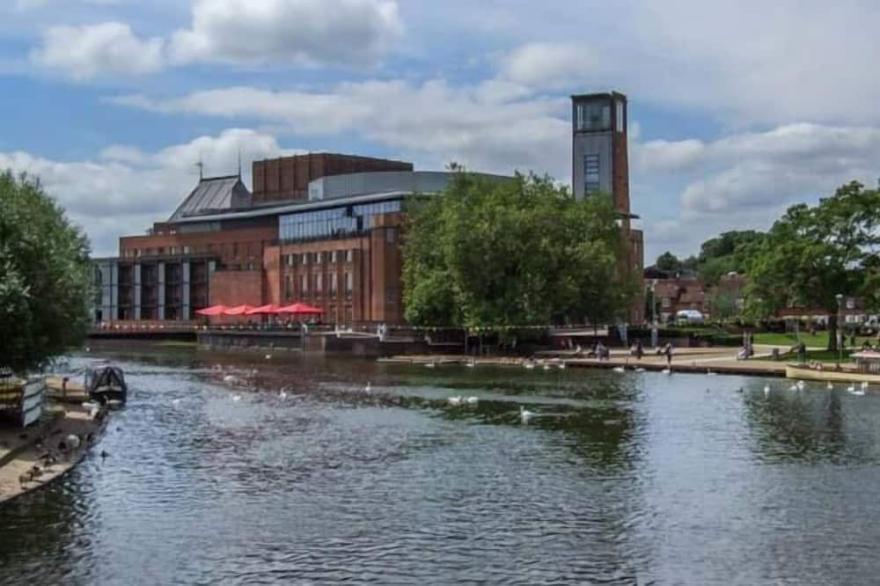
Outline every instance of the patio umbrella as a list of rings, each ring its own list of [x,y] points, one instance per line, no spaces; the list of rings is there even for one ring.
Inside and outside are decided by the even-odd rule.
[[[254,307],[246,304],[242,305],[231,307],[226,308],[222,314],[226,316],[235,316],[246,315],[248,311],[253,309]]]
[[[257,307],[253,307],[245,311],[245,315],[257,315],[255,314],[264,315],[277,314],[279,311],[279,307],[274,304],[269,304]]]
[[[298,302],[293,304],[279,308],[278,313],[298,315],[319,315],[325,313],[322,309],[303,303]]]
[[[206,316],[218,316],[223,315],[228,308],[226,306],[218,304],[197,310],[195,313],[199,315]]]

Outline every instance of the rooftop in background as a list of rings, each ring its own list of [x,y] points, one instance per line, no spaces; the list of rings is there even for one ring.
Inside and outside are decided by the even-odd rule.
[[[252,196],[238,175],[221,177],[207,178],[202,178],[197,185],[169,218],[168,222],[174,222],[187,217],[218,213],[234,209],[249,208],[252,204]]]
[[[310,197],[309,201],[287,201],[272,205],[255,206],[244,209],[231,209],[217,213],[181,217],[168,222],[174,224],[228,220],[237,220],[334,207],[341,205],[358,204],[397,198],[414,193],[438,193],[444,190],[455,172],[410,172],[379,172],[359,173],[322,178],[311,182],[308,189]],[[492,181],[509,181],[512,177],[487,174],[474,174]]]
[[[408,162],[360,156],[331,153],[313,153],[257,161],[253,162],[253,201],[255,205],[271,204],[309,199],[309,183],[322,177],[371,172],[398,171],[413,171],[413,164]]]

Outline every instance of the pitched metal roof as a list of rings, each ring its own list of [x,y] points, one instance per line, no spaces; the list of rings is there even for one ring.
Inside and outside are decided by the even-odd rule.
[[[168,221],[175,221],[187,217],[220,212],[236,209],[250,207],[252,200],[251,194],[241,181],[239,176],[227,176],[225,177],[203,178],[184,201],[180,205],[171,216]]]

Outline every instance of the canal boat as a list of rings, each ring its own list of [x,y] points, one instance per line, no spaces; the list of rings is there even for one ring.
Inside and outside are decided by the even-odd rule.
[[[127,399],[127,387],[122,369],[114,366],[106,365],[89,368],[86,372],[84,382],[85,389],[90,399],[102,405],[113,404],[123,405]]]

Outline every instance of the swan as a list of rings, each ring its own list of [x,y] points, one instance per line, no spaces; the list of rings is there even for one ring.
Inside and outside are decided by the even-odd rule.
[[[286,399],[288,395],[286,391],[282,389],[279,393],[279,398],[283,400],[284,399]]]
[[[531,370],[535,368],[535,364],[531,362],[525,362],[523,365],[525,369]]]
[[[425,364],[426,367],[429,368],[435,368],[436,364],[432,361]]]
[[[619,367],[613,367],[613,372],[618,373],[624,373],[625,371],[624,367],[617,366]]]
[[[764,393],[765,396],[769,395],[770,391],[770,387],[769,385],[765,385],[763,389]]]
[[[798,389],[798,388],[797,384],[792,384],[789,388],[790,391],[797,391]]]
[[[834,389],[834,385],[830,382],[828,382],[826,386],[827,391],[828,390],[832,390]]]
[[[232,401],[234,402],[238,402],[241,400],[241,396],[239,395],[233,395],[232,397]]]
[[[371,383],[368,381],[365,386],[364,388],[364,392],[369,393],[371,392]]]
[[[671,369],[667,367],[661,371],[663,373],[661,374],[671,375],[672,373]]]
[[[176,398],[171,401],[171,402],[174,407],[179,406],[181,402],[181,400],[182,399]]]
[[[714,372],[709,369],[707,369],[707,376],[714,376],[718,374]]]
[[[848,392],[853,395],[858,396],[864,396],[865,393],[864,389],[860,388],[856,388],[855,384],[851,384],[847,389]]]
[[[479,401],[478,397],[474,396],[470,396],[465,399],[466,403],[470,405],[476,405]]]
[[[801,380],[800,379],[797,383],[798,390],[804,390],[805,386],[805,381]]]
[[[272,355],[267,353],[264,357],[266,361],[267,360],[271,360],[272,359]]]
[[[551,367],[550,365],[545,363],[542,368],[543,368],[544,371],[548,371],[552,368]]]
[[[462,401],[462,397],[460,396],[452,396],[447,399],[448,403],[453,406],[457,406],[461,405]]]
[[[228,374],[223,377],[223,382],[229,383],[233,383],[237,382],[237,378],[233,375],[232,374]]]
[[[866,381],[862,381],[860,386],[862,390],[868,390],[869,388],[869,383]]]
[[[566,362],[564,361],[562,361],[558,366],[559,369],[566,369]]]
[[[520,406],[520,419],[523,424],[527,424],[536,414],[527,410],[522,406]]]
[[[474,368],[476,364],[474,360],[471,360],[467,362],[466,366],[469,368]]]

